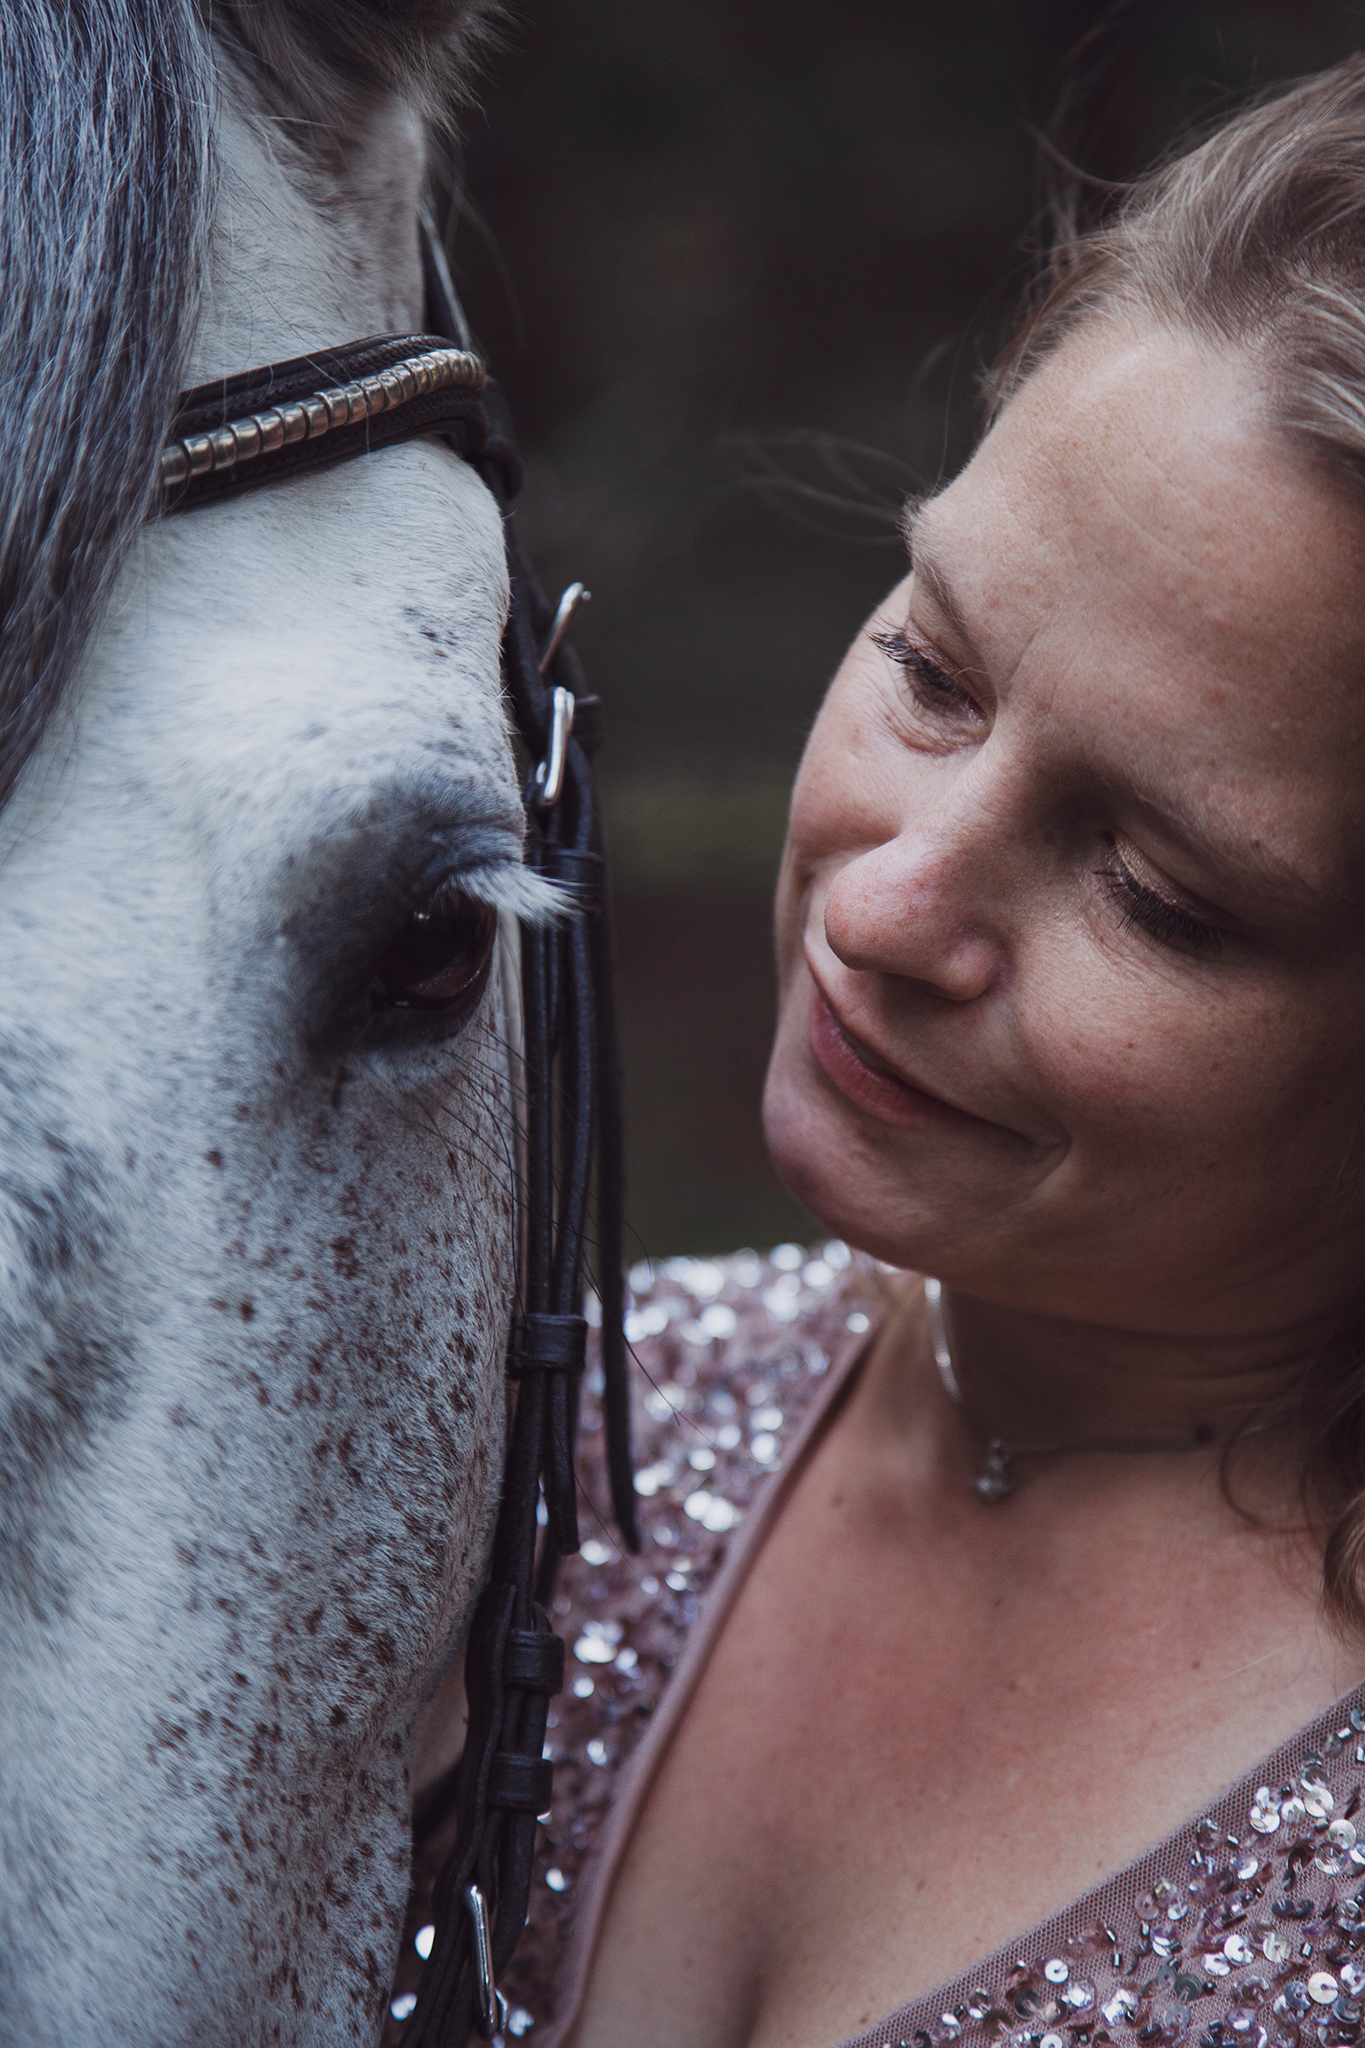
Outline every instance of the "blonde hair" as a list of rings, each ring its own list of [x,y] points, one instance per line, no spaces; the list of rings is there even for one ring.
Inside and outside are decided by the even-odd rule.
[[[1244,356],[1267,399],[1271,419],[1309,458],[1351,489],[1365,494],[1365,56],[1356,54],[1318,76],[1258,101],[1132,185],[1102,224],[1080,232],[1067,205],[1059,211],[1060,228],[1020,324],[987,382],[992,417],[1055,349],[1089,323],[1115,314],[1189,332]],[[1272,1423],[1290,1429],[1302,1445],[1303,1505],[1324,1536],[1323,1595],[1326,1613],[1341,1628],[1365,1633],[1365,1350],[1349,1364],[1317,1360],[1271,1414],[1257,1416],[1243,1441]]]
[[[1187,331],[1244,354],[1263,381],[1276,420],[1295,441],[1355,486],[1365,486],[1365,56],[1356,53],[1324,73],[1258,102],[1137,182],[1102,225],[1078,233],[1072,207],[1064,203],[1050,253],[1021,324],[989,379],[988,396],[995,412],[1052,351],[1087,322],[1115,311]]]

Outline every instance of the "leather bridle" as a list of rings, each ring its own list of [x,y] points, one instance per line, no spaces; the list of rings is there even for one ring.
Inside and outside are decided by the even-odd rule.
[[[577,915],[522,934],[526,1140],[520,1273],[506,1369],[517,1386],[504,1483],[487,1582],[467,1642],[468,1733],[460,1765],[424,1814],[430,1832],[457,1806],[459,1831],[433,1892],[434,1941],[403,2048],[464,2048],[471,2035],[500,2033],[506,2008],[496,1987],[525,1924],[538,1816],[550,1807],[552,1766],[543,1756],[549,1699],[562,1687],[565,1651],[545,1612],[559,1558],[578,1550],[574,1448],[587,1325],[583,1314],[591,1191],[613,1515],[629,1549],[637,1550],[623,1315],[622,1133],[609,918],[600,816],[590,762],[599,737],[598,699],[585,693],[580,664],[564,636],[580,587],[573,585],[554,614],[519,549],[511,508],[521,477],[503,398],[471,347],[437,239],[422,217],[429,333],[376,336],[183,392],[161,466],[164,509],[173,513],[420,435],[440,434],[481,474],[502,511],[512,600],[502,647],[503,684],[526,759],[527,865],[571,890]]]

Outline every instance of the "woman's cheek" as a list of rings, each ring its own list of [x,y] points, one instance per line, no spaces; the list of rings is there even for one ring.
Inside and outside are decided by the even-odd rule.
[[[1164,1181],[1174,1165],[1197,1155],[1203,1161],[1235,1151],[1248,1127],[1261,1132],[1275,1112],[1291,1050],[1283,1041],[1283,1017],[1181,983],[1175,974],[1137,974],[1087,947],[1058,945],[1049,966],[1047,991],[1019,989],[1021,1017],[1034,1017],[1033,1058],[1081,1160],[1122,1167],[1126,1175],[1145,1160],[1155,1178]],[[1266,1057],[1249,1063],[1244,1056],[1248,1041],[1261,1043]]]

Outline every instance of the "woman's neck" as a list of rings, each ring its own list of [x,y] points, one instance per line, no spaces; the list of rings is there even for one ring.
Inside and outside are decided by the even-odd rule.
[[[1275,1332],[1192,1336],[1109,1327],[1002,1305],[943,1288],[944,1329],[963,1408],[956,1410],[933,1362],[933,1342],[921,1288],[907,1280],[903,1301],[868,1366],[868,1394],[880,1428],[908,1436],[928,1429],[961,1452],[963,1441],[997,1438],[1014,1447],[1185,1449],[1204,1442],[1216,1448],[1296,1390],[1309,1368],[1342,1340],[1330,1324]],[[1284,1498],[1297,1486],[1299,1445],[1293,1427],[1265,1432],[1256,1462]]]

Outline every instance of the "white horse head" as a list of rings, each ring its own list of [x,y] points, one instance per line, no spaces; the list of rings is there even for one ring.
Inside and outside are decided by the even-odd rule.
[[[512,1119],[492,916],[537,907],[519,864],[524,821],[498,687],[505,576],[499,516],[481,482],[441,443],[421,441],[136,530],[128,518],[176,387],[424,320],[416,221],[426,173],[424,121],[403,67],[459,58],[469,7],[344,1],[216,8],[216,49],[190,0],[126,0],[80,9],[33,0],[9,14],[5,145],[12,343],[19,244],[61,240],[40,207],[87,209],[89,230],[33,266],[24,318],[62,330],[74,353],[23,367],[29,453],[0,480],[6,604],[23,644],[5,655],[13,778],[0,835],[0,2043],[341,2043],[377,2038],[407,1890],[413,1730],[458,1645],[485,1562],[504,1436],[503,1353],[512,1289]],[[120,385],[134,490],[82,515],[79,372],[142,346],[154,323],[152,370]],[[138,120],[178,122],[163,274],[130,208],[156,206]],[[72,465],[58,560],[23,535],[55,459],[30,445],[41,427]],[[66,654],[23,609],[15,563],[95,626]],[[444,935],[449,1001],[403,1007],[404,975],[433,972],[432,931]],[[201,228],[209,258],[196,318],[193,258]],[[113,302],[127,322],[94,333]],[[19,731],[36,701],[42,735]]]

